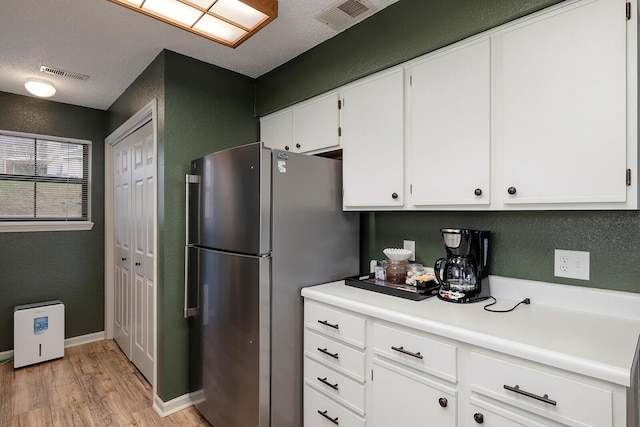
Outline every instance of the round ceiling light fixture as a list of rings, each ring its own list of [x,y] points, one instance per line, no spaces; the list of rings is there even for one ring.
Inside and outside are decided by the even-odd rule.
[[[47,82],[36,80],[28,80],[25,84],[25,88],[32,94],[39,97],[49,97],[53,96],[56,92],[55,87],[51,84]]]

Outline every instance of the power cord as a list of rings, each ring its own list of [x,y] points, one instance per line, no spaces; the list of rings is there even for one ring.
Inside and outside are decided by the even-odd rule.
[[[490,296],[486,299],[492,299],[493,301],[494,302],[488,304],[483,307],[486,311],[498,313],[505,313],[510,312],[516,309],[519,305],[524,304],[530,304],[530,299],[526,298],[518,303],[516,305],[509,309],[503,310],[495,310],[487,308],[497,303],[497,300],[492,296]]]

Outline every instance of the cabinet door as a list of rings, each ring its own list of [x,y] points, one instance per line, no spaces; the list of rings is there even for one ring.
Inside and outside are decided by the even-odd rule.
[[[626,35],[625,0],[599,0],[581,3],[539,17],[503,31],[502,81],[503,185],[501,191],[506,204],[541,203],[626,202]]]
[[[286,110],[281,111],[265,116],[260,119],[260,128],[261,140],[266,147],[283,150],[288,150],[292,147],[293,135],[293,112],[290,108]]]
[[[487,205],[490,201],[490,40],[485,38],[436,55],[410,69],[411,76],[409,90],[409,182],[411,186],[411,204],[415,206],[480,204]]]
[[[356,85],[346,88],[343,93],[342,124],[344,204],[345,209],[396,208],[404,206],[404,122],[403,70],[399,69],[392,72],[383,73]]]
[[[372,398],[372,403],[368,417],[371,427],[387,427],[392,426],[413,427],[436,426],[441,427],[456,426],[457,415],[456,390],[440,384],[425,377],[400,368],[380,360],[374,359],[373,363]]]
[[[305,153],[320,150],[325,150],[338,147],[340,143],[339,132],[338,92],[333,92],[327,95],[320,96],[294,107],[293,112],[293,116],[294,130],[292,151]]]

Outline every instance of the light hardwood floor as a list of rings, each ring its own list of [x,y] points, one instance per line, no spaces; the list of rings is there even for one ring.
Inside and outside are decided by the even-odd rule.
[[[0,426],[57,427],[84,426],[210,426],[192,406],[162,419],[152,407],[152,390],[150,385],[111,339],[67,348],[63,358],[14,370],[12,362],[0,367]]]

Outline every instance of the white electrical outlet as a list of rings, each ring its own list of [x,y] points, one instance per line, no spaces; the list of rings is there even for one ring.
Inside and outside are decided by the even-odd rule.
[[[554,275],[557,277],[573,278],[583,280],[589,280],[590,266],[590,253],[585,251],[576,251],[555,249],[554,254]]]
[[[403,243],[403,248],[411,251],[412,255],[410,256],[409,261],[415,261],[416,257],[415,248],[415,241],[409,240],[404,240]]]

